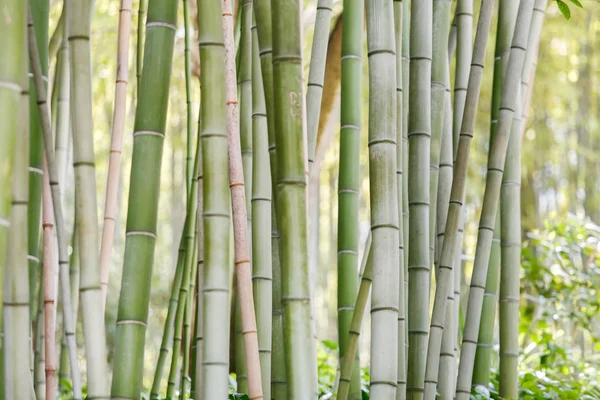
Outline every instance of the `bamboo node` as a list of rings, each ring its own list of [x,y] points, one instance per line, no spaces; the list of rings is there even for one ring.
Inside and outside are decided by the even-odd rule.
[[[117,322],[116,320],[116,325],[121,325],[134,324],[143,326],[145,328],[147,327],[147,323],[145,321],[137,320],[118,320]]]
[[[176,26],[173,24],[166,22],[158,21],[154,21],[152,22],[148,22],[146,25],[146,29],[148,29],[154,27],[163,27],[176,31]]]

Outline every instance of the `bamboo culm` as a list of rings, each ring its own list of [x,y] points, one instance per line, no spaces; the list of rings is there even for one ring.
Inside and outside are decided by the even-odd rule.
[[[482,211],[480,219],[473,271],[470,287],[466,318],[462,344],[456,394],[457,400],[468,399],[470,395],[473,369],[477,339],[479,328],[485,283],[498,204],[507,146],[515,112],[515,102],[520,101],[520,97],[517,97],[526,49],[529,30],[534,0],[521,0],[518,11],[506,73],[502,88],[502,95],[497,128],[490,151]]]
[[[42,124],[43,143],[48,169],[51,189],[53,208],[58,240],[59,266],[59,276],[62,293],[62,302],[64,333],[67,337],[74,400],[82,400],[80,371],[78,366],[77,347],[75,340],[75,324],[72,311],[71,296],[71,287],[69,272],[69,260],[66,233],[63,213],[61,205],[61,192],[54,151],[50,117],[47,105],[47,96],[42,71],[36,38],[33,32],[33,23],[30,15],[28,25],[29,55],[33,71],[37,99],[37,103]]]

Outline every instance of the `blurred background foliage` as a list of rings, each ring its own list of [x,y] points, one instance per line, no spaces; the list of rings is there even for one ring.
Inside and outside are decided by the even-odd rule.
[[[522,210],[523,232],[521,340],[523,352],[521,361],[523,398],[574,399],[599,398],[600,344],[600,321],[598,317],[600,273],[600,184],[600,51],[600,3],[588,0],[582,2],[584,9],[572,8],[570,21],[565,20],[554,1],[549,6],[543,28],[529,117],[523,138],[522,179]],[[341,0],[334,0],[326,81],[318,141],[316,174],[321,178],[310,186],[310,201],[318,205],[318,227],[311,227],[310,242],[318,252],[318,260],[312,260],[317,332],[324,344],[320,350],[321,390],[325,397],[334,383],[337,345],[336,302],[337,185],[339,142],[339,57],[341,38]],[[144,388],[149,387],[159,348],[175,264],[179,233],[183,226],[185,194],[185,124],[184,39],[182,27],[176,37],[167,132],[162,167],[158,238],[155,260],[146,351]],[[94,140],[100,216],[104,205],[113,106],[118,12],[119,2],[97,1],[92,26],[92,43]],[[463,294],[467,294],[482,196],[489,137],[494,35],[493,27],[490,36],[468,179],[465,236],[463,250]],[[113,349],[117,305],[124,248],[124,224],[131,161],[132,135],[126,133],[124,141],[119,217],[117,223],[107,307],[108,349]],[[363,92],[364,96],[361,165],[361,244],[365,241],[369,230],[367,140],[368,107],[367,60],[363,57]],[[307,76],[317,0],[304,0],[305,70]],[[135,99],[135,55],[136,33],[133,29],[131,44],[129,98]],[[56,27],[63,2],[52,1],[50,32]],[[197,78],[193,83],[194,121],[198,113],[200,90]],[[135,103],[134,99],[128,105],[126,132],[132,132]],[[199,74],[198,51],[194,46],[192,54],[194,76]],[[361,342],[369,339],[369,317],[367,313]],[[138,1],[134,1],[132,26],[136,26]],[[368,363],[368,347],[362,345],[361,358]],[[67,188],[67,201],[73,203],[73,188]],[[191,1],[192,21],[196,20],[195,1]]]

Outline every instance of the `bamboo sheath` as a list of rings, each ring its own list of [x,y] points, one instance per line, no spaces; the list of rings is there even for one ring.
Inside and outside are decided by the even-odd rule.
[[[132,6],[132,0],[121,0],[120,4],[117,46],[117,70],[111,140],[105,203],[104,220],[100,252],[100,267],[103,310],[105,309],[108,287],[109,271],[114,237],[114,233],[118,209],[118,192],[120,176],[120,169],[122,146],[127,107],[127,98],[129,50]]]
[[[82,400],[80,374],[78,365],[77,350],[75,339],[75,326],[72,312],[67,241],[61,204],[61,193],[54,152],[49,111],[47,105],[47,98],[36,40],[33,30],[33,23],[30,15],[28,24],[29,40],[29,54],[33,71],[38,105],[42,123],[43,141],[48,168],[54,214],[58,239],[59,263],[59,277],[62,290],[62,301],[64,332],[67,337],[73,389],[73,400]]]

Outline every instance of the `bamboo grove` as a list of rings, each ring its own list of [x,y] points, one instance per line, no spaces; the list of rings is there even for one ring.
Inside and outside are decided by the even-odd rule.
[[[313,39],[307,56],[304,45],[304,4],[297,0],[147,0],[120,0],[117,24],[106,29],[118,31],[110,148],[106,155],[94,148],[92,44],[91,39],[95,1],[0,0],[0,199],[1,354],[0,399],[57,399],[60,381],[69,382],[70,399],[116,399],[165,398],[226,399],[230,393],[230,372],[236,377],[236,391],[249,399],[304,400],[319,398],[315,290],[320,268],[337,270],[337,323],[339,358],[334,396],[339,400],[362,399],[361,367],[368,366],[370,395],[374,400],[431,399],[469,399],[473,390],[489,387],[496,319],[499,333],[499,397],[518,399],[521,152],[547,0],[342,0],[341,15],[332,0],[317,1]],[[184,219],[171,276],[171,293],[164,305],[164,327],[149,326],[150,302],[158,237],[163,229],[159,221],[162,161],[168,133],[168,116],[178,112],[184,122]],[[309,188],[319,177],[319,152],[324,143],[321,113],[340,95],[337,207],[337,263],[318,265],[318,204]],[[475,134],[489,141],[486,179],[469,291],[461,292],[463,232],[471,148]],[[124,254],[119,254],[120,286],[114,327],[103,317],[112,303],[107,300],[118,229],[122,160],[131,160],[124,219]],[[169,110],[175,39],[182,32],[185,48],[185,102]],[[490,135],[475,128],[484,68],[493,68]],[[152,377],[143,377],[149,329],[163,333]],[[368,306],[370,315],[369,360],[360,359],[358,347]],[[365,203],[371,226],[366,244],[360,242],[359,215]],[[361,199],[361,154],[368,155],[368,199]],[[326,78],[332,63],[341,69],[339,94]],[[108,176],[98,176],[97,159],[108,159]],[[55,32],[49,32],[52,8],[60,10]],[[338,28],[342,29],[338,53],[329,45]],[[460,297],[468,299],[466,315],[460,313]],[[134,116],[132,132],[126,130],[128,115]],[[109,329],[114,329],[114,347],[106,338]],[[362,127],[367,125],[367,143],[361,140]],[[131,154],[122,144],[132,141]]]

